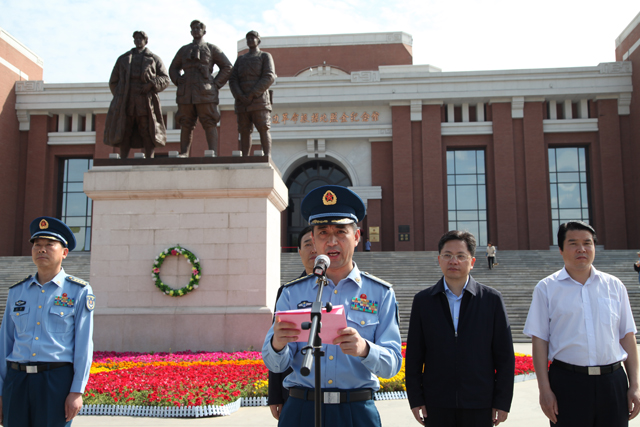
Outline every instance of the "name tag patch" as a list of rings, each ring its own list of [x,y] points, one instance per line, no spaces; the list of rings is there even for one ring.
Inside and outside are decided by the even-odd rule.
[[[14,312],[21,312],[25,310],[25,307],[23,306],[19,307],[14,307]]]

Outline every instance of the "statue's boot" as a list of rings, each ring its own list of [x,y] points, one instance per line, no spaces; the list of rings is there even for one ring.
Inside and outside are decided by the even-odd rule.
[[[206,138],[209,150],[214,150],[215,154],[218,155],[218,135],[217,128],[215,127],[210,127],[212,128],[205,129]]]
[[[193,132],[190,128],[181,127],[180,144],[180,157],[189,157],[193,136]]]
[[[271,137],[269,131],[264,131],[260,132],[260,139],[263,151],[265,156],[269,157],[270,155],[272,142]]]
[[[247,157],[250,155],[251,143],[251,133],[249,132],[242,132],[240,135],[241,148],[243,155],[243,157]]]

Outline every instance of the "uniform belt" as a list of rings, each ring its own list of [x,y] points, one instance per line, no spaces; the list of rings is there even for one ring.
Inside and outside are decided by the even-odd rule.
[[[69,362],[38,362],[31,364],[24,364],[13,362],[8,362],[8,365],[14,370],[21,371],[25,371],[28,373],[37,373],[58,368],[69,365],[73,364]]]
[[[350,402],[364,401],[373,399],[373,392],[369,389],[361,389],[363,390],[341,391],[330,392],[326,391],[322,392],[321,399],[322,403],[329,404],[336,404]],[[315,391],[313,390],[301,388],[293,388],[289,390],[290,397],[305,400],[314,400],[315,396]]]
[[[613,364],[601,366],[587,366],[589,367],[573,365],[559,360],[554,360],[553,365],[563,369],[579,373],[591,375],[595,375],[608,374],[613,372],[620,368],[622,364],[621,362],[617,362]]]

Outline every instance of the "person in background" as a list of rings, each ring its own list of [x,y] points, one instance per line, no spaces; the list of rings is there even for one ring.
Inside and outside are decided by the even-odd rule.
[[[282,386],[283,379],[293,371],[290,367],[288,370],[282,373],[275,373],[269,370],[268,397],[268,403],[272,415],[275,419],[279,419],[282,408],[287,399],[289,394],[287,389]],[[307,226],[298,234],[298,252],[305,269],[298,278],[302,278],[312,273],[317,254],[313,242],[312,234],[313,226]],[[278,290],[276,304],[284,288],[282,285]]]
[[[491,242],[487,243],[486,256],[488,261],[488,265],[490,270],[492,269],[495,261],[496,248],[493,246]]]
[[[369,239],[370,238],[367,238],[365,244],[365,250],[366,252],[370,252],[371,250],[371,243]]]
[[[634,264],[634,270],[638,273],[639,277],[639,284],[640,282],[640,251],[637,252],[638,258]]]

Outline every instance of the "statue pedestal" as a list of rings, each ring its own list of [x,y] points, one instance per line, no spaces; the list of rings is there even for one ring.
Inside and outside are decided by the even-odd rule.
[[[280,282],[280,240],[281,212],[287,207],[288,191],[277,170],[266,159],[243,163],[221,163],[221,159],[212,159],[212,163],[198,162],[187,164],[184,159],[148,159],[146,165],[137,166],[131,159],[124,166],[122,161],[96,160],[92,169],[84,176],[84,191],[93,200],[93,214],[90,282],[96,296],[94,342],[96,350],[131,351],[149,351],[214,350],[235,351],[260,348],[272,320],[272,308]],[[199,257],[202,272],[199,287],[181,298],[166,295],[156,287],[151,275],[155,258],[165,249],[179,244]],[[185,258],[168,256],[161,268],[161,279],[173,288],[181,288],[189,282],[191,269]]]

